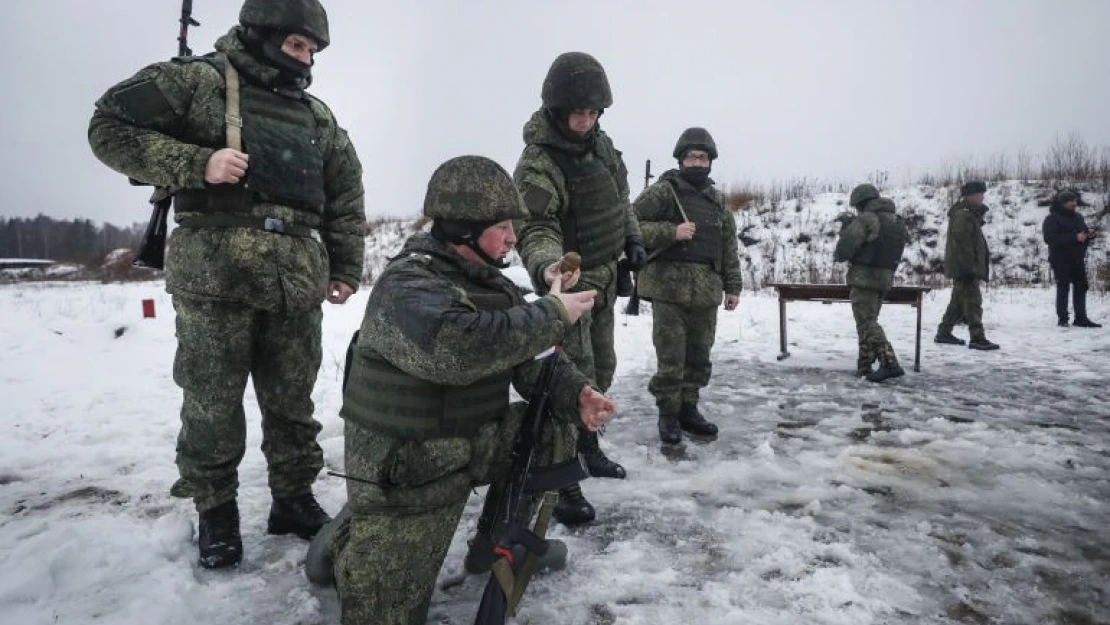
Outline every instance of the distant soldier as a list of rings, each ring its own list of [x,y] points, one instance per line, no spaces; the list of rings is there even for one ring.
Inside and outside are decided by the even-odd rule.
[[[478,526],[480,535],[470,545],[466,566],[471,571],[489,570],[495,555],[487,533],[495,522],[497,492],[504,490],[512,447],[527,408],[524,402],[510,403],[510,387],[529,398],[542,364],[533,357],[563,338],[572,324],[593,305],[595,291],[561,293],[562,276],[556,276],[547,295],[531,303],[500,270],[516,241],[512,220],[523,216],[525,209],[508,172],[484,157],[466,156],[445,161],[430,177],[423,214],[433,220],[431,233],[415,233],[385,269],[369,297],[361,329],[351,347],[341,416],[345,419],[345,437],[348,507],[314,542],[305,570],[318,582],[328,583],[333,573],[345,625],[416,625],[425,623],[436,579],[473,486],[492,484]],[[616,408],[562,355],[550,392],[552,419],[546,425],[536,464],[547,464],[573,446],[574,423],[594,432]],[[332,571],[319,570],[331,562]]]
[[[617,263],[623,251],[632,270],[639,270],[647,259],[635,214],[630,206],[626,167],[619,152],[597,121],[613,101],[608,79],[601,64],[592,56],[579,52],[559,54],[549,69],[541,89],[542,106],[524,126],[525,147],[513,174],[530,214],[521,224],[519,250],[537,292],[544,295],[558,272],[558,263],[565,252],[573,251],[581,254],[581,278],[574,290],[597,290],[595,307],[572,328],[564,343],[573,362],[605,392],[612,382],[616,364],[614,344],[614,307],[617,297]],[[601,452],[596,431],[579,430],[578,448],[593,476],[624,479],[626,470]],[[567,525],[592,521],[596,512],[577,486],[563,490],[554,518]]]
[[[945,276],[953,280],[953,289],[949,305],[940,322],[935,339],[935,343],[961,345],[966,342],[952,335],[953,327],[962,319],[968,324],[970,336],[969,348],[979,350],[996,350],[1000,347],[986,338],[982,318],[982,296],[979,282],[989,280],[990,255],[982,228],[988,208],[983,202],[987,184],[979,180],[965,183],[961,189],[962,199],[948,211],[949,221],[945,251]]]
[[[1073,191],[1061,191],[1054,199],[1042,228],[1044,240],[1049,250],[1049,260],[1057,286],[1056,299],[1056,309],[1059,327],[1069,326],[1068,301],[1069,290],[1072,291],[1074,307],[1074,327],[1097,328],[1102,326],[1087,317],[1086,296],[1089,286],[1085,261],[1088,248],[1097,235],[1097,231],[1088,228],[1083,217],[1076,209],[1079,198]]]
[[[859,347],[856,373],[874,383],[905,375],[895,352],[878,320],[884,296],[892,287],[894,275],[909,237],[903,221],[895,212],[895,205],[891,200],[882,197],[876,187],[870,184],[861,184],[852,190],[848,203],[859,211],[859,215],[843,227],[834,254],[835,261],[850,263],[846,281],[851,288],[850,297],[857,330]],[[877,360],[879,367],[872,371],[872,366]]]
[[[268,464],[272,503],[267,531],[310,538],[330,519],[313,497],[312,484],[324,463],[311,396],[321,362],[321,301],[343,304],[358,287],[362,278],[364,216],[362,170],[354,148],[327,105],[307,93],[315,54],[329,45],[327,15],[317,0],[245,0],[237,26],[215,43],[216,53],[154,64],[109,90],[97,103],[88,134],[94,154],[110,167],[138,181],[172,190],[177,224],[167,258],[166,290],[173,295],[178,345],[173,378],[184,392],[176,457],[180,476],[170,493],[193,499],[199,515],[200,565],[211,568],[235,565],[242,557],[237,494],[237,468],[245,452],[246,423],[242,401],[248,377],[252,378],[262,416],[262,449]],[[227,145],[232,131],[241,132],[242,151]],[[224,103],[239,101],[241,115],[229,114]]]
[[[679,167],[666,172],[634,201],[634,207],[652,259],[640,273],[638,287],[641,298],[652,301],[653,339],[657,357],[657,371],[648,385],[659,410],[658,428],[661,441],[668,444],[680,443],[683,430],[695,436],[716,437],[719,429],[698,410],[699,393],[709,382],[712,368],[710,354],[714,342],[719,305],[732,312],[737,306],[742,285],[735,222],[709,175],[718,153],[714,140],[704,128],[690,128],[681,133],[673,152]]]

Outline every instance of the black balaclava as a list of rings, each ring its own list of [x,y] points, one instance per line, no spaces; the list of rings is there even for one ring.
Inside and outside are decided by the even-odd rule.
[[[432,224],[431,234],[434,238],[442,242],[452,244],[465,245],[471,249],[486,263],[500,269],[506,268],[510,266],[508,261],[495,259],[491,257],[479,246],[478,241],[484,231],[499,222],[481,222],[446,219],[436,219]]]
[[[243,41],[251,52],[261,61],[279,70],[282,80],[290,84],[311,83],[311,71],[313,64],[305,64],[281,50],[283,43],[290,33],[279,30],[264,30],[249,26],[244,31]]]
[[[684,152],[678,160],[679,166],[679,176],[690,184],[696,188],[700,189],[708,184],[712,166],[712,158],[710,161],[710,166],[699,166],[687,167],[682,165],[682,161],[684,160],[686,153]]]

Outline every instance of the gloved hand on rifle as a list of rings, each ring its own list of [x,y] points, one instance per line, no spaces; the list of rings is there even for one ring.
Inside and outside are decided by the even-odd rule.
[[[642,238],[638,235],[630,235],[626,237],[625,251],[625,255],[628,261],[628,267],[633,271],[639,271],[646,265],[647,259],[647,253]]]

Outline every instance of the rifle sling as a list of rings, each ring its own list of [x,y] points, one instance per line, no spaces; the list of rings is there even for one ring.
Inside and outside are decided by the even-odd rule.
[[[240,85],[239,74],[229,59],[224,63],[226,91],[225,114],[226,142],[228,147],[242,153],[242,139],[241,134],[243,122],[240,112]]]

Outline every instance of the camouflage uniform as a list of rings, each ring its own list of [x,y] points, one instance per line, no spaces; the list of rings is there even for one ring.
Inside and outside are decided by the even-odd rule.
[[[534,285],[541,294],[548,289],[542,274],[545,268],[562,257],[565,251],[581,251],[581,245],[569,246],[562,228],[571,220],[567,177],[553,155],[573,161],[599,162],[610,175],[620,210],[612,211],[612,223],[598,224],[597,229],[607,229],[618,234],[619,243],[604,263],[583,266],[581,279],[572,291],[597,290],[598,296],[594,308],[577,323],[563,344],[578,367],[596,380],[602,391],[610,387],[616,366],[616,358],[613,341],[617,261],[627,235],[640,236],[640,229],[629,201],[628,174],[620,153],[606,134],[598,128],[592,139],[584,144],[572,142],[561,135],[543,110],[535,112],[524,128],[525,148],[513,174],[531,213],[521,224],[519,250]]]
[[[533,114],[522,130],[526,146],[513,173],[530,215],[520,224],[519,252],[538,294],[548,291],[543,271],[570,250],[582,256],[581,279],[572,291],[597,290],[594,308],[581,317],[562,342],[570,358],[604,393],[611,385],[616,366],[614,335],[618,256],[636,251],[641,261],[646,256],[635,215],[629,203],[627,168],[612,141],[597,125],[583,138],[575,138],[566,126],[569,110],[578,109],[603,111],[613,103],[605,72],[597,60],[585,53],[571,52],[557,56],[548,73],[542,89],[543,108]],[[597,433],[579,430],[578,450],[583,453],[591,473],[596,476],[624,478],[625,469],[605,456],[600,448]],[[555,517],[563,523],[591,521],[595,513],[579,489],[565,491]],[[569,505],[580,512],[571,516]]]
[[[852,287],[850,297],[857,330],[859,346],[857,372],[862,375],[870,372],[873,365],[877,360],[882,368],[893,369],[898,368],[898,359],[878,320],[884,296],[892,286],[894,273],[900,260],[908,235],[903,222],[895,213],[893,201],[881,197],[875,186],[864,184],[853,190],[849,203],[860,210],[860,215],[843,227],[834,254],[835,261],[851,263],[846,281]]]
[[[962,199],[948,211],[949,221],[945,251],[945,276],[953,280],[953,290],[950,302],[937,329],[938,336],[950,336],[956,323],[962,319],[967,321],[971,342],[986,340],[982,317],[982,298],[979,282],[989,280],[989,269],[990,255],[982,228],[988,208],[985,204],[973,205]]]
[[[166,285],[176,309],[178,346],[173,377],[184,393],[177,458],[181,479],[172,487],[173,495],[193,498],[199,512],[207,511],[236,498],[237,466],[245,451],[245,423],[242,399],[248,376],[252,378],[262,413],[263,449],[268,462],[270,490],[276,499],[308,494],[324,459],[315,438],[319,430],[310,396],[321,360],[321,305],[331,279],[357,289],[362,276],[364,207],[361,167],[351,142],[326,105],[303,91],[311,78],[292,79],[245,44],[246,26],[240,25],[215,42],[217,53],[156,63],[109,90],[97,103],[88,134],[94,154],[108,166],[142,183],[164,188],[174,193],[177,227],[168,250]],[[207,185],[204,174],[210,156],[226,145],[224,64],[231,63],[242,77],[243,150],[252,156],[245,181],[235,185]],[[296,31],[315,35],[321,48],[327,45],[326,14],[313,0],[291,0],[259,7],[258,0],[248,0],[241,19],[282,20],[291,6],[305,22]],[[267,218],[283,221],[286,234],[264,230]],[[298,156],[293,162],[281,157],[289,152]]]
[[[472,487],[504,479],[512,443],[523,417],[524,405],[509,403],[510,384],[526,398],[541,364],[532,358],[559,340],[570,327],[562,304],[552,295],[527,304],[519,290],[492,265],[472,263],[433,235],[419,233],[409,239],[401,253],[388,265],[371,293],[360,331],[353,344],[341,415],[345,418],[347,489],[352,517],[337,530],[332,554],[344,625],[424,624],[434,583]],[[505,215],[518,216],[523,209],[507,173],[485,158],[464,156],[441,165],[428,189],[432,198],[441,171],[462,168],[478,170],[473,180],[452,190],[460,211],[488,212],[495,222]],[[578,395],[590,382],[563,356],[551,393],[554,416],[563,421],[548,429],[543,463],[550,462],[556,450],[570,447],[574,428],[568,424],[578,419]],[[486,206],[474,184],[499,183],[511,189],[515,206]]]
[[[654,257],[640,273],[637,288],[641,298],[652,302],[653,340],[657,357],[657,371],[648,385],[661,413],[678,413],[683,405],[697,405],[700,389],[707,385],[711,374],[710,352],[714,343],[718,309],[723,295],[739,295],[742,285],[735,221],[725,207],[711,180],[704,187],[696,188],[680,176],[678,170],[668,170],[635,200],[634,206],[647,247]],[[697,225],[696,235],[692,240],[676,244],[675,227],[684,221],[677,203],[683,197],[683,209]],[[701,259],[683,252],[697,248],[705,251],[713,260]],[[695,211],[694,202],[705,206],[706,210]]]

